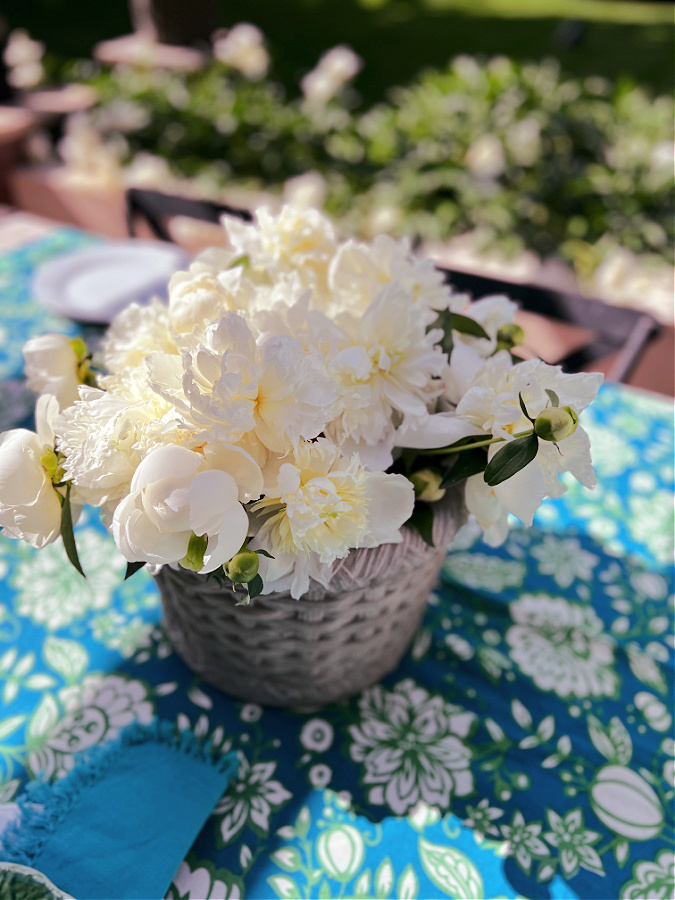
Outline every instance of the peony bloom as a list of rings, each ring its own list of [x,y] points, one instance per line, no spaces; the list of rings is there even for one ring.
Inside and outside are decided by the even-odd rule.
[[[38,336],[27,341],[23,349],[27,382],[29,387],[38,394],[50,394],[55,396],[61,408],[68,407],[78,399],[78,387],[80,383],[79,368],[81,355],[78,351],[78,342],[65,335],[53,333]]]
[[[427,406],[441,391],[434,379],[441,375],[448,360],[436,343],[442,334],[439,330],[427,331],[425,320],[405,292],[395,283],[391,283],[377,294],[362,317],[342,316],[337,320],[345,333],[338,350],[328,360],[328,370],[338,385],[341,404],[341,414],[328,426],[327,435],[338,444],[349,442],[370,446],[381,444],[393,446],[395,425],[408,419],[414,423],[427,417]]]
[[[142,306],[134,303],[124,309],[116,316],[106,333],[103,343],[103,361],[105,369],[111,373],[120,374],[130,369],[141,367],[150,352],[159,351],[174,354],[178,352],[172,332],[166,305],[155,299],[150,304]]]
[[[246,281],[242,279],[242,267],[232,265],[245,253],[209,248],[197,256],[187,271],[176,272],[171,278],[169,284],[169,317],[172,328],[180,335],[189,335],[202,329],[228,311],[248,308],[253,300],[252,293]]]
[[[56,458],[53,453],[54,439],[51,422],[58,409],[53,395],[39,398],[36,410],[38,433],[22,429],[14,429],[0,434],[0,524],[6,537],[22,539],[39,549],[54,541],[60,535],[61,515],[61,501],[52,481],[56,466],[50,467],[50,462],[56,464]]]
[[[247,536],[248,518],[239,500],[240,488],[235,479],[228,471],[209,467],[209,462],[202,454],[180,446],[171,445],[157,448],[143,460],[134,474],[128,495],[117,505],[112,522],[112,533],[119,550],[128,561],[146,561],[159,564],[179,562],[185,558],[193,535],[209,537],[200,572],[211,572],[229,560],[240,548]]]
[[[222,36],[217,36],[213,43],[213,51],[215,58],[224,64],[236,69],[242,73],[248,80],[257,81],[265,77],[269,67],[269,57],[262,32],[254,25],[247,23],[240,23],[228,31]]]
[[[363,62],[347,45],[339,45],[324,53],[315,68],[302,78],[301,87],[305,99],[312,104],[323,105],[335,96],[345,84],[355,77],[362,67]]]
[[[185,394],[185,413],[204,426],[218,429],[218,438],[234,444],[248,433],[270,451],[284,453],[301,438],[310,439],[318,436],[332,416],[336,395],[335,385],[326,373],[321,360],[306,353],[300,341],[284,336],[273,337],[258,347],[251,329],[241,315],[229,312],[207,329],[203,342],[190,353],[184,354],[182,383]]]
[[[261,524],[251,547],[266,549],[275,559],[261,561],[267,590],[290,589],[294,597],[299,597],[308,589],[310,576],[327,585],[330,578],[330,565],[337,559],[345,557],[351,548],[377,546],[384,543],[398,543],[401,539],[400,528],[413,512],[414,492],[411,483],[403,476],[367,471],[356,458],[346,459],[337,447],[324,437],[315,442],[300,444],[295,450],[291,461],[281,463],[274,483],[266,487],[266,497],[251,507]]]

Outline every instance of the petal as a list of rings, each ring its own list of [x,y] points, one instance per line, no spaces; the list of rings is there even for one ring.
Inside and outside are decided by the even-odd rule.
[[[189,513],[190,525],[195,534],[200,535],[218,533],[222,528],[224,513],[237,503],[239,491],[237,484],[233,477],[226,472],[219,470],[208,470],[197,473],[192,480],[188,491],[187,500],[189,507]]]

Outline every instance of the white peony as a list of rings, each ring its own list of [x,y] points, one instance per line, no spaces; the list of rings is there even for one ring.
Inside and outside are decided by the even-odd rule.
[[[254,25],[247,23],[240,23],[232,28],[223,36],[217,36],[213,43],[213,51],[215,58],[221,62],[238,70],[249,80],[258,81],[266,76],[269,66],[269,57],[262,32]]]
[[[55,396],[61,409],[71,405],[78,397],[80,355],[76,349],[77,344],[66,335],[53,333],[38,336],[27,341],[23,349],[27,382],[29,387],[38,394],[50,394]]]
[[[202,329],[228,311],[248,308],[252,300],[252,293],[242,275],[242,267],[232,265],[244,254],[227,250],[210,248],[198,255],[187,271],[176,272],[171,278],[169,284],[169,315],[172,328],[180,335]]]
[[[41,548],[54,541],[60,535],[61,513],[61,502],[52,480],[52,472],[44,455],[50,454],[55,464],[56,460],[53,454],[54,440],[51,421],[57,410],[55,398],[48,396],[39,398],[36,410],[38,433],[22,429],[14,429],[0,434],[0,524],[6,537],[23,539],[36,548]]]
[[[335,385],[326,373],[321,360],[306,353],[299,341],[283,336],[271,338],[259,347],[252,331],[241,315],[228,313],[208,328],[201,344],[191,353],[184,354],[182,383],[186,400],[185,412],[203,426],[217,427],[219,437],[234,444],[248,433],[270,451],[284,453],[301,438],[312,439],[320,433],[332,416],[336,395]],[[158,380],[158,390],[165,390]]]
[[[117,374],[141,366],[146,356],[151,352],[160,350],[167,353],[178,353],[171,329],[167,306],[155,298],[150,304],[142,306],[134,303],[127,307],[116,316],[106,333],[102,346],[104,367],[108,372]]]
[[[339,386],[341,413],[329,426],[326,433],[335,443],[352,442],[357,445],[394,444],[395,426],[407,419],[413,423],[428,417],[427,407],[440,394],[439,379],[447,360],[437,343],[441,335],[439,330],[427,330],[425,320],[405,292],[394,282],[378,292],[363,316],[357,318],[345,315],[337,319],[344,335],[337,351],[328,359],[328,370]]]
[[[295,450],[292,459],[279,467],[276,484],[268,487],[264,499],[253,505],[258,529],[251,548],[265,548],[275,559],[261,561],[266,590],[290,589],[293,597],[299,597],[308,589],[310,577],[324,584],[330,581],[330,567],[334,560],[345,557],[351,548],[377,546],[383,543],[395,543],[401,541],[400,528],[413,512],[414,492],[411,483],[403,476],[367,471],[356,458],[346,459],[330,441],[322,438],[316,442],[300,444]]]
[[[239,500],[240,488],[235,479],[227,470],[210,468],[208,460],[200,453],[180,446],[165,446],[157,449],[143,460],[134,474],[129,493],[116,508],[112,524],[112,534],[121,553],[129,561],[146,561],[159,564],[180,562],[186,555],[192,535],[209,537],[200,572],[210,572],[229,560],[240,548],[247,536],[248,518]]]

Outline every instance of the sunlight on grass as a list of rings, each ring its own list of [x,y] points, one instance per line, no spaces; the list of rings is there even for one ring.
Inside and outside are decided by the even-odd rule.
[[[507,18],[558,18],[646,25],[649,24],[673,22],[673,10],[670,4],[631,2],[609,2],[609,0],[422,0],[422,5],[429,10],[458,11],[478,16],[501,16]],[[372,8],[386,5],[387,0],[360,0],[362,5]]]

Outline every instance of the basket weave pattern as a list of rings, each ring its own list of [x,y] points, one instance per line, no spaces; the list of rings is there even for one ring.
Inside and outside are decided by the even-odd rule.
[[[352,551],[336,564],[329,589],[312,581],[309,592],[297,601],[287,591],[257,597],[249,606],[237,606],[232,590],[193,572],[163,567],[156,576],[164,608],[166,631],[178,654],[199,676],[232,696],[274,706],[316,706],[348,697],[373,684],[397,666],[421,622],[429,592],[435,584],[448,544],[466,519],[461,491],[452,490],[435,506],[434,547],[428,547],[414,531],[404,528],[402,543]]]

